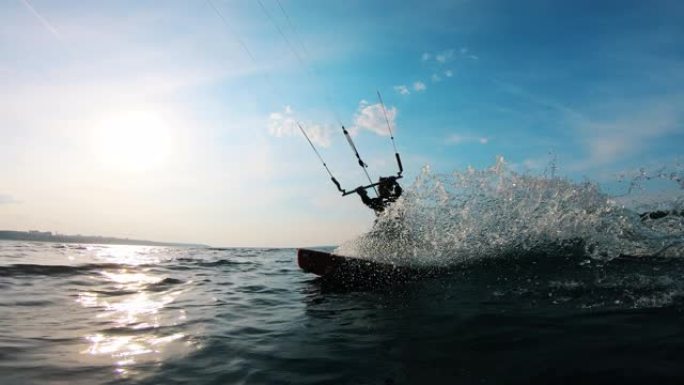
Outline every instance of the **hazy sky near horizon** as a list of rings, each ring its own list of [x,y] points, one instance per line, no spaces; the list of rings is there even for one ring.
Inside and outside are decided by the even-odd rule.
[[[512,1],[498,0],[427,1],[140,1],[4,0],[0,10],[0,229],[41,230],[211,244],[218,246],[300,246],[342,243],[369,228],[374,216],[354,195],[342,199],[294,123],[298,121],[307,129],[336,177],[348,189],[366,181],[341,134],[339,122],[350,128],[373,177],[396,172],[391,145],[375,92],[383,93],[410,184],[425,164],[438,172],[491,165],[497,155],[503,155],[513,170],[539,173],[555,156],[561,175],[602,181],[620,172],[681,161],[684,125],[684,4],[678,1]]]

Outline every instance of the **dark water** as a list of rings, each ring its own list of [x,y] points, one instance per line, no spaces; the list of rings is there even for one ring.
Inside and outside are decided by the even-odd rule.
[[[560,250],[499,258],[466,264],[447,276],[355,291],[340,289],[297,270],[292,249],[196,249],[0,242],[0,384],[105,384],[114,383],[167,384],[182,383],[207,384],[674,384],[684,383],[684,301],[684,260],[677,258],[618,258],[606,262]]]

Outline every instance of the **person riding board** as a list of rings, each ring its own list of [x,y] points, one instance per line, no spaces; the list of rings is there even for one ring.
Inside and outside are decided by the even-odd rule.
[[[394,176],[388,177],[380,177],[377,183],[378,191],[378,196],[374,198],[370,198],[368,194],[367,189],[375,185],[367,186],[360,186],[354,190],[361,198],[362,202],[378,214],[382,213],[389,205],[397,200],[402,194],[403,190],[397,181],[398,177]]]
[[[400,156],[397,150],[389,118],[383,100],[378,90],[378,98],[384,114],[389,134],[393,146],[398,169],[397,176],[380,177],[377,183],[372,182],[367,170],[368,165],[362,160],[356,147],[349,133],[344,126],[341,127],[344,135],[360,166],[363,170],[370,184],[366,186],[359,186],[354,190],[348,191],[342,188],[340,184],[334,176],[302,126],[299,122],[296,122],[301,132],[322,164],[329,176],[331,180],[344,197],[345,196],[355,193],[359,195],[363,203],[374,211],[376,215],[380,215],[389,205],[397,200],[402,194],[403,190],[396,180],[402,179],[403,167]],[[377,192],[377,197],[371,198],[368,194],[368,188],[372,188]]]

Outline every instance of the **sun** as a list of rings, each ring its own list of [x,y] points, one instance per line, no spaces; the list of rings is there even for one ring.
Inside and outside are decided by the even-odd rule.
[[[134,172],[143,172],[162,167],[169,158],[171,150],[171,129],[159,113],[152,111],[126,111],[102,120],[96,128],[96,149],[98,158],[107,167],[121,171]]]

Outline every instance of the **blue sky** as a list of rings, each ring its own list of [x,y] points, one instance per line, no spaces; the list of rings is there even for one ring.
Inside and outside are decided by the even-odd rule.
[[[561,175],[576,179],[587,178],[608,184],[621,172],[672,164],[680,160],[684,134],[684,4],[676,1],[430,1],[213,1],[225,23],[208,2],[7,0],[0,3],[0,229],[34,229],[240,246],[292,246],[340,243],[368,229],[374,216],[354,197],[341,198],[294,124],[299,121],[308,130],[336,177],[349,189],[365,182],[338,127],[341,120],[352,132],[373,177],[396,172],[390,145],[375,92],[380,90],[389,110],[409,183],[427,163],[437,172],[491,165],[498,154],[504,156],[511,168],[520,172],[541,172],[555,156]]]

